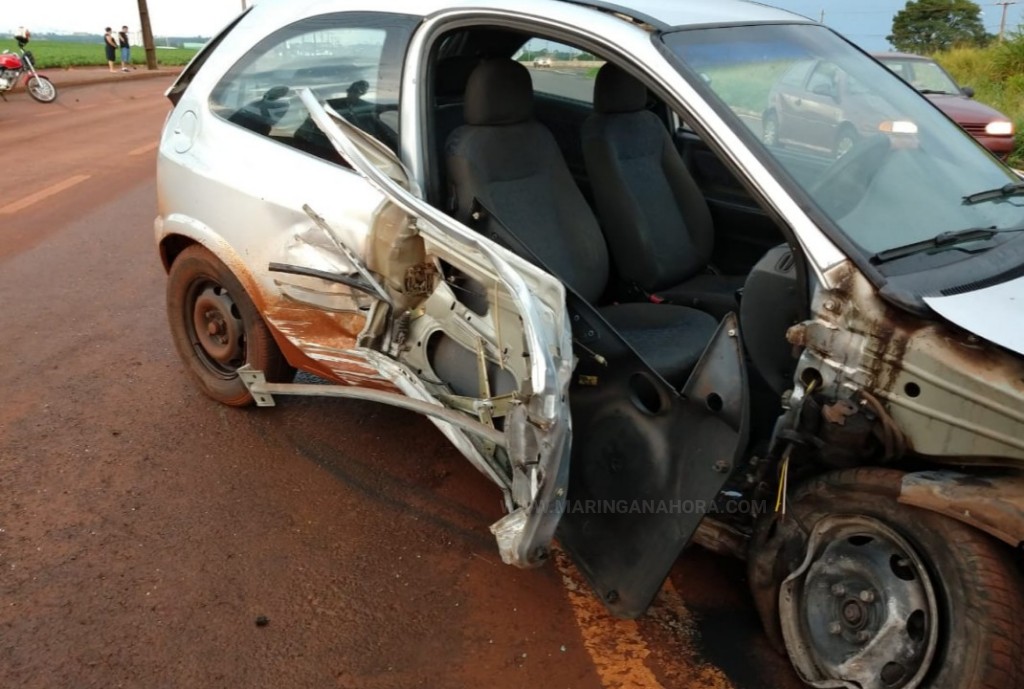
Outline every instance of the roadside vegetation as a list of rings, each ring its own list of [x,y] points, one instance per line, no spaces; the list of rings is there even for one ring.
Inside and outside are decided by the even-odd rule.
[[[957,81],[962,86],[971,86],[975,91],[975,99],[1004,113],[1014,121],[1016,134],[1015,139],[1016,146],[1008,161],[1015,167],[1024,167],[1024,33],[1018,32],[1002,43],[992,43],[985,47],[960,47],[938,52],[932,55]]]
[[[36,67],[40,69],[53,69],[86,66],[106,65],[104,46],[100,43],[78,43],[62,41],[40,40],[32,40],[28,47],[35,57]],[[183,66],[197,53],[196,49],[176,48],[158,48],[157,53],[158,63],[164,66]],[[145,52],[141,46],[133,46],[131,51],[132,65],[145,65]],[[0,40],[0,51],[7,50],[17,53],[17,43],[12,39]]]

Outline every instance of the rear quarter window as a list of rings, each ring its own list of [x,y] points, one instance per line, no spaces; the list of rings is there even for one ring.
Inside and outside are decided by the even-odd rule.
[[[258,43],[230,69],[212,91],[209,101],[211,111],[223,119],[281,143],[338,163],[341,159],[323,133],[315,126],[298,97],[298,90],[308,87],[323,104],[332,107],[351,122],[395,151],[398,145],[400,85],[404,55],[416,18],[405,15],[382,13],[350,12],[311,17],[282,28]]]

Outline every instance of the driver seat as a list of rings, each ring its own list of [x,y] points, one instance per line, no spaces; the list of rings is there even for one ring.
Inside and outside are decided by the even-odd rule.
[[[599,303],[610,277],[608,248],[598,222],[575,182],[551,132],[533,117],[533,88],[528,70],[509,58],[484,58],[471,74],[466,88],[464,110],[465,124],[451,133],[445,149],[450,189],[450,206],[456,217],[529,260],[538,261],[590,303]],[[642,302],[601,306],[599,312],[652,368],[677,387],[683,383],[715,332],[716,320],[707,314],[691,308]]]
[[[744,277],[719,275],[709,269],[714,239],[713,218],[701,191],[687,169],[662,121],[647,109],[648,95],[645,85],[609,62],[600,69],[594,87],[594,113],[585,121],[582,138],[585,163],[603,229],[616,259],[616,266],[621,277],[654,300],[693,306],[720,318],[731,311],[738,311],[737,292],[743,287]]]

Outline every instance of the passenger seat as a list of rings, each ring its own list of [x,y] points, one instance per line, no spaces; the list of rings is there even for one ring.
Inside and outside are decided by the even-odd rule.
[[[537,259],[591,304],[596,304],[605,292],[610,273],[608,249],[596,218],[575,182],[551,132],[533,117],[533,92],[530,74],[524,66],[507,58],[485,59],[473,70],[467,86],[464,112],[466,124],[453,131],[445,150],[456,218],[476,228],[531,261]],[[654,369],[674,385],[682,385],[716,330],[716,320],[705,313],[681,306],[659,305],[643,302],[600,307],[600,312]],[[474,224],[472,216],[484,207],[491,215]]]
[[[583,124],[583,148],[586,167],[602,228],[615,258],[616,267],[621,277],[658,301],[693,306],[720,318],[730,311],[738,311],[737,292],[743,287],[744,277],[716,275],[709,267],[715,237],[711,214],[702,193],[688,171],[662,121],[647,109],[648,95],[645,85],[612,64],[605,64],[597,74],[594,93],[594,112]]]

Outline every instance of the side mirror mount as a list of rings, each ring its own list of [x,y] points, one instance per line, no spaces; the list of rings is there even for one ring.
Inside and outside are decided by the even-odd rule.
[[[963,86],[960,90],[963,95],[969,99],[975,97],[975,91],[972,87],[968,86]]]

